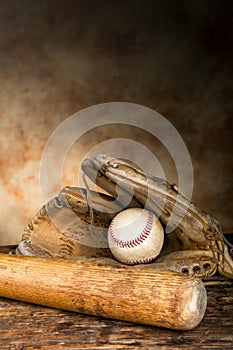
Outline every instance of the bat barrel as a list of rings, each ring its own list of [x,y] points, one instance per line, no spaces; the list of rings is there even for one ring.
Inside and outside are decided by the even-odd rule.
[[[92,259],[80,258],[74,261],[63,259],[48,259],[36,257],[28,257],[0,254],[0,296],[61,309],[110,318],[180,330],[188,330],[197,326],[201,321],[205,313],[207,298],[205,288],[201,280],[171,272],[154,270],[150,269],[125,266],[113,260],[104,258]]]

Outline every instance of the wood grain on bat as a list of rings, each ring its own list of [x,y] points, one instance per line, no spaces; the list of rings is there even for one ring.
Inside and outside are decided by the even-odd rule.
[[[183,330],[195,328],[204,316],[207,298],[205,288],[201,280],[171,272],[125,266],[111,259],[102,258],[96,259],[89,259],[81,258],[75,261],[63,259],[50,259],[35,257],[29,257],[0,254],[0,296],[67,310],[93,315],[170,328]]]

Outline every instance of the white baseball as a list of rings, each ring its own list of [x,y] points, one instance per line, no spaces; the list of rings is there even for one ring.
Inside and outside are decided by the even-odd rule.
[[[155,259],[161,251],[164,240],[164,234],[162,225],[154,214],[148,210],[137,208],[130,208],[119,213],[115,216],[110,225],[108,231],[108,242],[110,250],[116,259],[123,263],[131,265],[143,263],[147,263]]]

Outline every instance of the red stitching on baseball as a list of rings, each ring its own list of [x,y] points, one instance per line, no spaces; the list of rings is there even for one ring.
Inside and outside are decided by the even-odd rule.
[[[120,261],[124,264],[129,265],[134,265],[138,264],[149,263],[157,258],[157,255],[151,257],[149,258],[141,259],[126,261],[128,260],[124,261]]]
[[[112,239],[115,244],[121,248],[126,248],[124,247],[131,248],[132,248],[141,244],[149,235],[153,224],[153,220],[154,216],[153,213],[149,212],[147,217],[147,221],[145,225],[144,229],[140,235],[134,239],[129,241],[124,241],[116,237],[113,231],[112,227],[114,223],[116,217],[113,219],[109,227],[110,234]]]

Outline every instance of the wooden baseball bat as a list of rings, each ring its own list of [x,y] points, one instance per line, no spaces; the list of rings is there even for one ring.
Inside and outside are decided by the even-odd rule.
[[[74,261],[66,259],[51,259],[0,254],[0,296],[61,309],[110,318],[180,330],[190,330],[197,326],[203,318],[205,312],[207,299],[205,288],[201,280],[171,272],[154,270],[141,266],[125,266],[112,259],[101,258],[95,259],[80,258]]]

